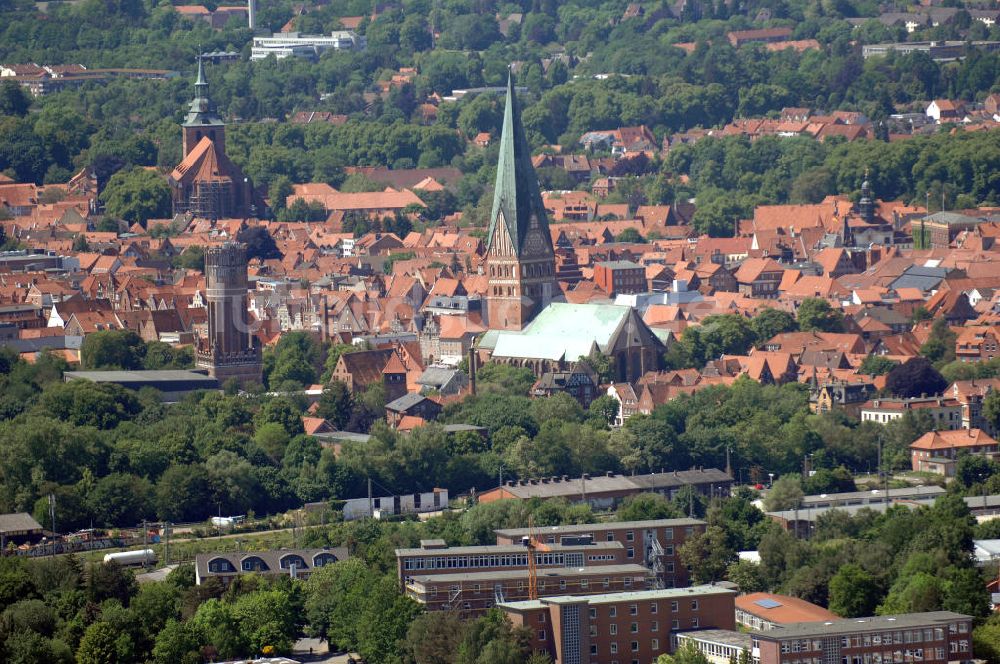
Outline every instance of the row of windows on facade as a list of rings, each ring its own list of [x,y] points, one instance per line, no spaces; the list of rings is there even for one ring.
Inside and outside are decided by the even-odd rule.
[[[660,651],[660,646],[659,639],[654,638],[650,640],[650,649],[654,652]],[[610,642],[609,649],[611,654],[618,654],[620,645],[616,642]],[[547,634],[545,630],[538,630],[538,640],[543,642],[547,640]],[[630,650],[633,652],[639,652],[639,641],[632,641],[630,644]],[[590,655],[598,655],[598,644],[592,643],[590,646]],[[631,664],[639,664],[639,660],[634,659]],[[611,664],[617,664],[616,661]]]
[[[253,572],[270,571],[270,567],[260,557],[252,556],[241,561],[241,570],[247,572]],[[235,567],[227,558],[216,558],[209,561],[208,568],[211,573],[233,573],[237,571]],[[305,560],[301,556],[290,554],[279,559],[279,565],[281,569],[290,569],[293,565],[298,569],[304,569],[308,567]],[[332,554],[319,554],[313,558],[313,567],[320,567],[337,562],[338,558]]]
[[[742,652],[741,648],[714,643],[702,643],[694,642],[699,651],[710,657],[723,658],[728,660],[737,661]]]
[[[923,661],[944,661],[953,659],[942,646],[934,648],[925,648],[904,649],[840,657],[840,664],[904,664]],[[785,660],[783,664],[825,664],[825,658],[816,657],[803,659]],[[968,653],[968,641],[958,641],[950,644],[950,654]]]
[[[873,421],[881,423],[885,423],[902,418],[902,413],[878,413],[864,412],[862,418],[863,421]],[[961,419],[961,414],[950,410],[947,414],[947,420],[952,421]],[[945,419],[945,413],[937,412],[930,415],[939,420]]]
[[[631,588],[633,584],[633,577],[622,577],[623,588]],[[582,579],[579,583],[580,590],[587,590],[590,586],[590,582],[586,579]],[[480,594],[484,591],[482,584],[473,584],[472,591],[475,594]],[[564,579],[560,579],[557,587],[561,590],[566,590],[568,586],[568,582]],[[538,579],[538,589],[543,592],[546,588],[547,584],[545,579]],[[461,586],[458,584],[454,584],[449,587],[449,593],[461,592]],[[606,588],[610,588],[611,582],[610,577],[604,577],[601,583],[602,587]],[[517,589],[522,592],[525,588],[525,580],[517,580]],[[437,595],[439,590],[437,586],[430,587],[430,595],[433,597]],[[495,584],[494,590],[498,590],[502,589],[502,584]],[[641,582],[645,579],[634,579]]]
[[[527,556],[514,555],[516,556],[491,556],[473,557],[467,561],[465,556],[404,559],[403,568],[407,571],[429,569],[450,569],[510,567],[527,567]],[[567,554],[565,560],[561,560],[564,554],[536,554],[536,564],[546,566],[554,566],[575,567],[583,565],[583,554]],[[611,554],[595,554],[587,557],[588,562],[609,562],[615,560],[615,556]],[[665,572],[670,573],[675,572],[675,563],[671,561],[665,564]],[[626,552],[626,558],[635,559],[635,552],[634,547],[627,547]],[[665,548],[666,555],[673,555],[673,546]],[[485,559],[490,562],[483,563],[479,558]],[[555,560],[544,559],[550,557]]]
[[[615,619],[618,615],[618,608],[616,605],[608,606],[607,616]],[[639,613],[639,604],[629,604],[628,611],[630,616],[637,616]],[[670,602],[670,608],[671,612],[678,612],[680,609],[680,600],[674,600]],[[648,604],[650,614],[658,614],[658,603],[654,602]],[[589,617],[595,620],[598,616],[598,608],[593,606],[589,608]],[[691,600],[691,610],[695,611],[699,610],[699,600]],[[547,620],[545,612],[538,614],[538,622],[543,623]],[[658,623],[654,621],[652,624],[651,631],[658,631]],[[674,629],[678,629],[677,625],[679,621],[673,620]],[[617,633],[617,625],[612,625],[613,633]],[[697,624],[697,617],[692,620]]]
[[[650,642],[650,649],[654,652],[660,651],[659,639],[653,638]],[[618,654],[619,650],[618,642],[612,642],[609,644],[610,654]],[[598,644],[591,643],[590,648],[590,655],[598,655]],[[639,643],[636,641],[632,641],[630,645],[631,652],[639,652]],[[639,660],[633,658],[632,663],[634,664],[638,664]]]
[[[403,562],[403,570],[485,568],[508,567],[525,567],[529,564],[527,554],[499,554],[463,556],[437,556],[406,558]],[[582,566],[584,559],[583,553],[553,553],[535,553],[535,564],[546,566]],[[586,557],[589,562],[612,561],[616,558],[613,554],[593,554]],[[634,556],[634,550],[630,549],[629,557]]]
[[[552,265],[548,262],[544,263],[528,263],[523,266],[523,272],[522,276],[527,278],[543,276],[551,276],[553,272]],[[490,277],[517,279],[517,265],[490,265]]]
[[[674,540],[674,527],[668,527],[663,529],[663,540]],[[635,539],[635,531],[629,529],[625,534],[625,540],[632,543]],[[616,540],[614,531],[607,531],[605,534],[606,541],[611,542]],[[598,540],[593,533],[582,533],[574,536],[581,537],[589,537],[594,541]],[[686,537],[692,535],[694,531],[694,527],[688,526],[684,528]],[[555,543],[555,535],[548,535],[546,540],[550,545]],[[647,529],[646,531],[651,537],[655,537],[656,533],[656,529]]]
[[[882,645],[907,644],[945,640],[944,628],[938,627],[921,629],[865,633],[841,637],[841,648],[856,648]],[[820,651],[823,647],[823,639],[802,639],[781,641],[781,651],[785,653],[790,652],[797,652]],[[948,628],[950,634],[960,634],[967,633],[969,628],[968,623],[951,623]],[[754,648],[758,647],[758,642],[754,639]]]
[[[618,626],[615,622],[609,625],[608,634],[612,636],[619,635]],[[652,621],[649,626],[649,632],[655,633],[659,632],[659,621]],[[681,621],[677,620],[671,620],[671,630],[677,631],[682,629]],[[691,619],[690,624],[690,629],[698,629],[700,626],[700,620],[696,617]],[[635,634],[639,634],[639,626],[637,622],[631,622],[629,632]],[[590,637],[599,637],[597,625],[590,625]]]

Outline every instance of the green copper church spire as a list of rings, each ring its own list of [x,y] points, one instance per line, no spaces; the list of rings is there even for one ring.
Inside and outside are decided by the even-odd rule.
[[[492,243],[496,226],[500,221],[501,214],[514,248],[520,254],[529,229],[533,227],[540,229],[546,241],[551,242],[545,209],[543,205],[535,172],[531,162],[531,155],[520,116],[520,107],[516,96],[514,75],[510,71],[507,86],[505,108],[490,225],[487,243]]]
[[[198,70],[195,84],[196,96],[198,98],[208,98],[208,84],[204,72],[203,59],[199,54],[198,59]]]
[[[183,126],[221,126],[224,122],[217,116],[209,96],[209,86],[204,72],[203,59],[199,54],[197,77],[194,85],[195,91],[195,96],[189,107]]]

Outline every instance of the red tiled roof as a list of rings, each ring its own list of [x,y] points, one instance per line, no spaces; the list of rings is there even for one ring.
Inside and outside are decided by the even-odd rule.
[[[911,444],[910,449],[933,450],[952,449],[962,447],[989,446],[997,446],[997,441],[980,429],[966,429],[934,431],[926,433]]]
[[[785,625],[803,622],[820,622],[835,621],[840,619],[837,615],[821,607],[796,597],[760,592],[738,596],[735,600],[736,609],[759,617],[772,623]],[[766,606],[761,605],[762,600]]]

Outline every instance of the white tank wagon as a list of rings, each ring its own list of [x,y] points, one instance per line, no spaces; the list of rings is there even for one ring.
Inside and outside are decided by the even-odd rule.
[[[152,565],[157,562],[157,557],[155,553],[152,549],[137,550],[120,552],[106,554],[103,559],[104,563],[114,562],[119,565],[124,566]]]

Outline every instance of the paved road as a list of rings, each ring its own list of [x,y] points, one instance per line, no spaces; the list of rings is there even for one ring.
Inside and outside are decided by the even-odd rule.
[[[136,574],[135,578],[138,583],[156,582],[165,580],[169,573],[178,567],[177,563],[149,572]]]
[[[291,657],[304,663],[317,664],[347,664],[349,658],[352,654],[344,653],[329,653],[327,641],[314,638],[303,638],[294,644]],[[353,654],[355,660],[361,659],[357,654]]]

